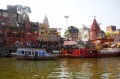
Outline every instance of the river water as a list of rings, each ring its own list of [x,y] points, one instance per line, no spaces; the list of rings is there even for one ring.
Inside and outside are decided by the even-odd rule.
[[[109,58],[80,58],[76,59],[66,58],[62,58],[55,60],[22,60],[17,60],[13,58],[0,58],[0,79],[119,79],[120,77],[120,57],[113,57]]]

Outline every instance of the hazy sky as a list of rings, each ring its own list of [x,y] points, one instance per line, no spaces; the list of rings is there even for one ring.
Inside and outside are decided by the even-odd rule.
[[[68,20],[67,18],[68,26],[74,26],[80,28],[82,24],[88,26],[89,28],[93,21],[93,16],[96,16],[96,19],[98,23],[101,23],[100,28],[105,31],[106,31],[106,26],[113,25],[114,25],[118,28],[116,29],[120,29],[120,0],[0,0],[0,8],[2,9],[6,9],[6,5],[20,5],[29,6],[31,9],[32,13],[30,15],[30,20],[35,22],[37,21],[41,23],[42,23],[45,15],[46,14],[48,18],[50,27],[54,27],[57,28],[61,27],[62,29],[62,35],[64,31],[67,28],[66,23],[66,19],[64,17],[65,15],[69,15],[69,16]]]

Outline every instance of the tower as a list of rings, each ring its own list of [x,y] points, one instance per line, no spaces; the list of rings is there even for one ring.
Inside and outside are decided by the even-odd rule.
[[[49,22],[47,17],[46,14],[43,21],[43,25],[44,23],[48,28],[49,26]]]
[[[90,40],[96,40],[99,35],[101,34],[101,30],[95,18],[94,19],[92,25],[90,29]]]

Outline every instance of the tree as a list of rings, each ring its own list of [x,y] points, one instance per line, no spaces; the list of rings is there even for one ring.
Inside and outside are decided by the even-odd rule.
[[[65,30],[64,35],[67,39],[68,41],[70,34],[70,32],[69,27]]]
[[[12,9],[16,9],[18,14],[21,16],[21,19],[25,19],[24,18],[29,16],[29,13],[31,13],[31,8],[27,6],[19,5],[11,6],[13,5],[7,5],[7,7],[9,10]]]
[[[18,16],[19,26],[22,26],[23,25],[23,21],[26,19],[29,19],[29,13],[31,13],[31,8],[27,6],[20,5],[16,5],[14,6],[8,5],[7,8],[10,9],[16,9],[17,10]]]
[[[102,38],[106,38],[106,33],[102,30],[101,29]]]
[[[87,26],[83,25],[82,26],[80,29],[80,33],[79,34],[81,35],[79,35],[81,39],[89,39],[89,36],[90,30]]]
[[[65,31],[64,35],[67,39],[68,41],[71,36],[72,38],[72,33],[74,33],[78,34],[79,32],[78,28],[74,27],[75,26],[72,26],[68,27]],[[77,35],[77,37],[78,37],[78,36]]]
[[[19,18],[23,20],[26,19],[27,16],[28,18],[29,14],[30,12],[31,14],[31,8],[27,6],[19,5],[15,5],[16,9],[17,7],[17,12],[19,13],[21,18]]]

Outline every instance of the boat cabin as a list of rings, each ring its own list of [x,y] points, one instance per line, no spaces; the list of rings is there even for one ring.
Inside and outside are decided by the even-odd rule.
[[[44,50],[46,49],[42,49],[30,48],[18,48],[17,51],[18,54],[21,55],[36,56],[44,56],[49,54]]]

